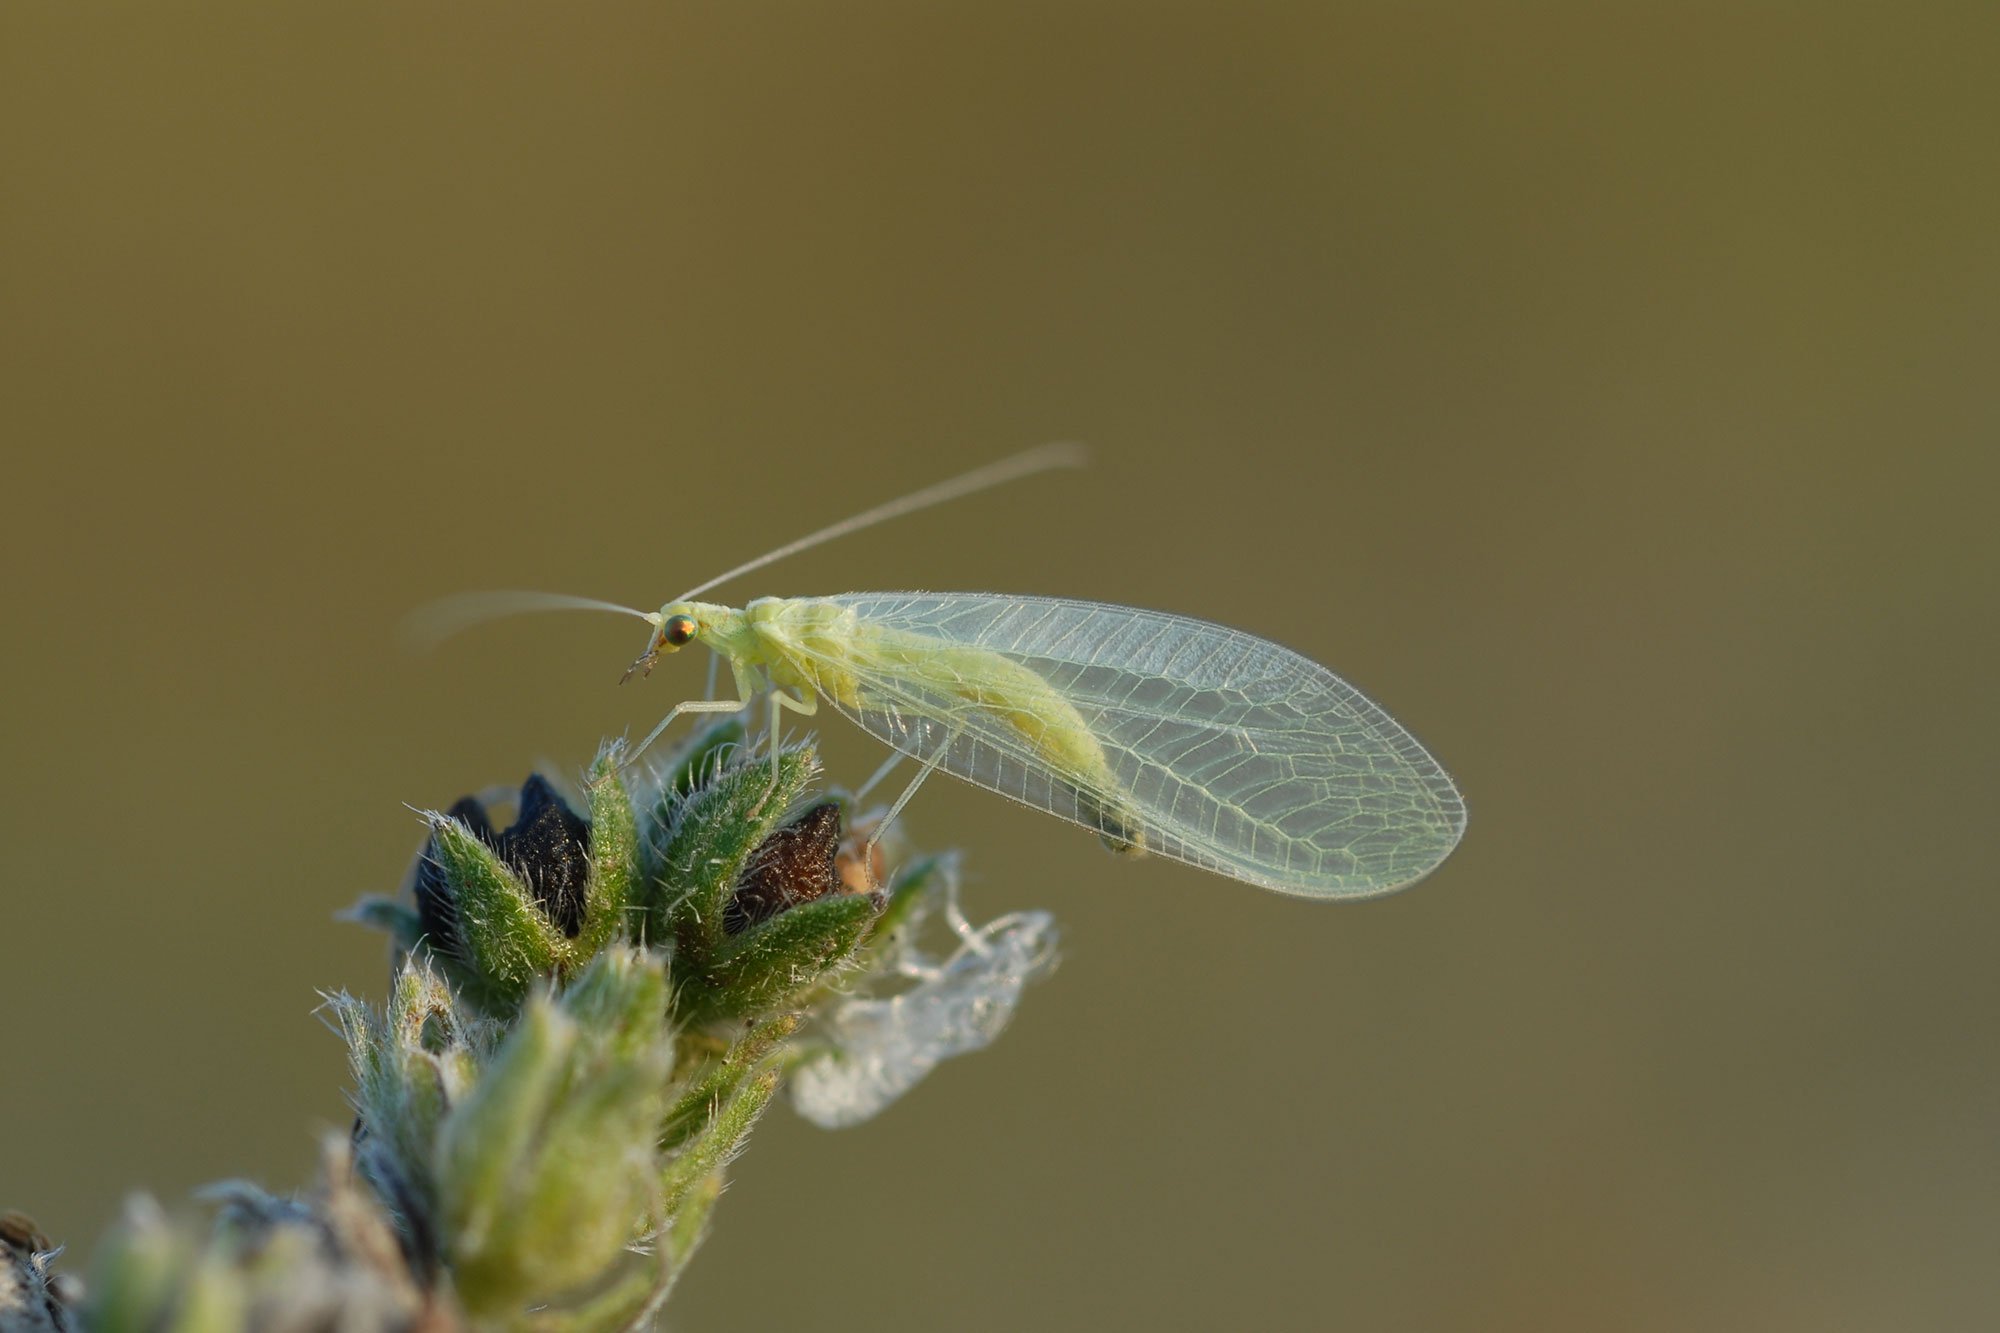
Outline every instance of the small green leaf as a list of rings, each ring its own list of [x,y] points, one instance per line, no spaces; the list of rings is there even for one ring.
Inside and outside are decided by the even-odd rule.
[[[477,1314],[499,1314],[547,1302],[602,1278],[638,1234],[664,1219],[656,1195],[656,1142],[672,1055],[667,1029],[664,964],[635,950],[613,948],[598,956],[559,999],[543,993],[530,997],[505,1044],[446,1118],[437,1136],[441,1229],[461,1299]]]
[[[567,1056],[576,1039],[575,1023],[544,996],[529,1000],[510,1036],[467,1099],[445,1120],[436,1146],[443,1224],[450,1256],[467,1306],[476,1310],[500,1309],[519,1300],[523,1294],[514,1267],[515,1256],[492,1244],[493,1233],[514,1201],[513,1176],[531,1150],[566,1073]]]
[[[818,773],[816,751],[808,744],[783,753],[774,787],[768,762],[743,763],[726,769],[678,804],[660,855],[660,885],[650,916],[648,938],[656,943],[677,940],[682,958],[701,959],[724,938],[724,914],[749,855],[782,823],[788,810]]]
[[[710,1180],[742,1147],[744,1139],[772,1098],[780,1077],[778,1069],[767,1067],[756,1070],[712,1115],[703,1130],[669,1161],[661,1176],[664,1208],[669,1234],[683,1234],[690,1225],[689,1208],[700,1214],[691,1222],[696,1234],[721,1185],[719,1179]]]
[[[162,1327],[164,1333],[239,1333],[246,1327],[252,1296],[248,1275],[238,1270],[225,1250],[218,1246],[212,1246],[192,1265],[176,1309]]]
[[[717,1165],[677,1195],[677,1203],[658,1239],[662,1261],[670,1266],[669,1289],[695,1251],[706,1237],[708,1225],[724,1183],[724,1169]],[[774,1076],[770,1087],[774,1090],[778,1083]]]
[[[743,1080],[779,1043],[796,1032],[801,1022],[797,1015],[785,1014],[752,1027],[742,1038],[722,1053],[700,1061],[665,1116],[660,1133],[660,1146],[672,1151],[705,1126],[710,1116],[733,1095]]]
[[[662,1304],[679,1270],[663,1246],[651,1264],[637,1272],[629,1273],[578,1305],[530,1312],[517,1318],[512,1325],[522,1333],[624,1333],[651,1325],[647,1313]]]
[[[548,1119],[541,1140],[520,1179],[516,1201],[492,1236],[493,1249],[511,1257],[511,1269],[521,1288],[535,1300],[552,1298],[599,1276],[621,1256],[653,1209],[655,1157],[653,1140],[661,1111],[666,1064],[663,1051],[658,1058],[591,1068],[569,1088]]]
[[[638,890],[638,832],[631,800],[611,753],[601,754],[592,768],[587,790],[591,818],[589,883],[586,888],[583,922],[573,947],[578,956],[588,959],[628,930],[627,911]]]
[[[192,1258],[189,1240],[166,1219],[152,1199],[141,1196],[128,1201],[121,1223],[100,1247],[93,1263],[88,1287],[92,1300],[91,1328],[99,1333],[145,1333],[160,1326]]]
[[[505,1013],[518,1007],[533,985],[554,973],[568,943],[495,851],[458,821],[439,817],[434,823],[433,853],[444,870],[456,917],[457,945],[448,961],[474,1002],[490,1012]]]
[[[698,788],[706,785],[727,766],[732,754],[741,750],[746,736],[745,714],[722,714],[696,731],[673,757],[659,776],[662,814],[670,814],[669,803],[692,794]]]
[[[839,895],[797,905],[725,941],[676,993],[681,1017],[691,1025],[764,1013],[822,982],[829,970],[842,964],[855,950],[877,915],[878,901],[870,895]]]
[[[614,1060],[633,1059],[653,1051],[663,1040],[668,1003],[668,985],[662,963],[637,950],[616,947],[599,955],[565,990],[560,1001],[564,1010],[574,1016],[584,1037],[603,1058]]]

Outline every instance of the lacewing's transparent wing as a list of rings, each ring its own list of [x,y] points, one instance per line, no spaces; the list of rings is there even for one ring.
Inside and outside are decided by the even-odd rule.
[[[1224,627],[1168,614],[1072,600],[979,594],[884,593],[820,598],[852,613],[852,655],[812,659],[827,671],[849,671],[861,687],[858,699],[827,698],[858,725],[885,743],[998,794],[1115,836],[1119,822],[1136,824],[1146,850],[1281,892],[1315,898],[1370,896],[1408,885],[1432,870],[1455,847],[1465,825],[1465,806],[1451,779],[1415,739],[1383,710],[1323,667],[1281,646]],[[998,707],[977,702],[984,653],[1032,671],[1076,711],[1059,724],[1084,726],[1102,749],[1104,764],[1096,770],[1051,762]],[[870,652],[871,638],[895,651]]]

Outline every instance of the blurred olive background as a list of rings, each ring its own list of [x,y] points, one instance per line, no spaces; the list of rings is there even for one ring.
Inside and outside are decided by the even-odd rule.
[[[384,947],[333,913],[399,880],[420,836],[411,811],[589,754],[701,688],[697,662],[613,688],[644,631],[608,617],[533,617],[480,630],[423,659],[399,648],[397,619],[424,599],[469,587],[545,587],[652,605],[726,566],[869,503],[1047,438],[1088,440],[1097,462],[871,532],[727,588],[732,597],[914,587],[1070,594],[1217,618],[1329,663],[1404,719],[1460,778],[1474,812],[1465,846],[1418,890],[1347,909],[1291,902],[1171,864],[1114,862],[1081,832],[944,782],[910,811],[913,835],[966,849],[974,915],[1045,905],[1065,924],[1065,962],[992,1052],[951,1064],[875,1123],[834,1135],[773,1113],[671,1310],[674,1327],[1598,1329],[1978,1328],[2000,1319],[2000,1086],[1992,835],[2000,231],[1991,7],[1315,5],[96,5],[16,2],[0,10],[0,396],[7,564],[0,982],[9,1028],[0,1121],[0,1194],[86,1254],[130,1188],[177,1200],[218,1176],[304,1182],[319,1129],[345,1124],[339,1044],[313,1019],[317,987],[383,991]],[[836,776],[858,781],[880,751],[836,723],[826,738]]]

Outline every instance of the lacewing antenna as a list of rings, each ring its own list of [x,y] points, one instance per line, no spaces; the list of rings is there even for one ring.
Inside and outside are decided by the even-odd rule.
[[[768,552],[702,584],[673,600],[682,602],[727,581],[813,547],[882,522],[1046,470],[1083,465],[1088,453],[1079,443],[1056,442],[1033,448],[854,515]],[[660,612],[645,612],[616,603],[568,594],[520,590],[470,592],[451,596],[421,607],[404,619],[402,638],[420,651],[428,651],[465,629],[490,621],[524,613],[577,610],[611,612],[643,619],[657,627],[661,624]]]
[[[672,601],[686,601],[739,576],[837,538],[866,529],[877,524],[1036,473],[1061,467],[1080,467],[1087,461],[1087,451],[1080,443],[1056,442],[1039,446],[859,513],[774,549],[688,590]]]
[[[582,610],[625,614],[658,624],[658,615],[606,601],[567,594],[520,590],[492,590],[462,593],[434,601],[410,613],[403,621],[402,636],[410,646],[426,653],[465,629],[493,620],[526,613]]]

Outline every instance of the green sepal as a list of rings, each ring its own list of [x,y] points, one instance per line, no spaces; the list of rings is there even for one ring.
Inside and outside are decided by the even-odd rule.
[[[691,1025],[766,1013],[819,984],[829,971],[852,956],[874,921],[880,904],[870,895],[840,894],[795,906],[728,939],[702,962],[699,969],[685,975],[676,996],[680,1017]]]
[[[641,1230],[663,1219],[651,1182],[673,1048],[666,1032],[666,983],[662,964],[635,951],[614,948],[599,956],[559,1000],[542,991],[528,998],[507,1040],[443,1122],[437,1141],[439,1213],[459,1296],[473,1313],[491,1314],[546,1302],[602,1277]]]
[[[705,1126],[711,1114],[731,1097],[742,1082],[779,1043],[796,1032],[800,1025],[799,1015],[784,1014],[755,1026],[721,1054],[703,1058],[699,1049],[708,1045],[708,1038],[685,1037],[683,1063],[694,1063],[697,1071],[688,1078],[661,1123],[660,1146],[669,1151],[677,1148]]]
[[[675,806],[659,858],[659,886],[648,916],[648,939],[655,944],[676,941],[679,959],[699,962],[725,939],[724,913],[748,858],[783,821],[789,809],[818,774],[817,753],[809,743],[784,752],[779,759],[777,783],[773,786],[768,761],[743,763],[723,770]]]
[[[326,1003],[346,1042],[355,1085],[352,1101],[367,1138],[357,1156],[357,1169],[372,1180],[383,1203],[410,1225],[429,1218],[436,1212],[435,1143],[447,1115],[478,1078],[480,1063],[498,1039],[499,1027],[464,1011],[426,952],[412,954],[394,978],[390,1000],[381,1014],[346,993],[329,996]]]
[[[590,870],[582,923],[576,940],[568,942],[575,957],[586,959],[597,955],[605,946],[628,931],[627,912],[638,890],[638,831],[632,803],[613,753],[605,752],[594,763],[586,786],[590,817]]]
[[[662,1235],[663,1247],[674,1256],[677,1263],[683,1263],[703,1239],[709,1215],[722,1190],[724,1176],[718,1166],[696,1182],[693,1188],[676,1193],[678,1205]],[[770,1094],[778,1084],[774,1076],[763,1098],[768,1102]],[[737,1147],[741,1146],[740,1134]]]
[[[433,854],[445,872],[456,919],[457,940],[446,965],[476,1004],[489,1012],[507,1013],[517,1008],[537,981],[554,974],[568,943],[512,871],[486,843],[455,819],[439,816],[433,818]]]
[[[141,1196],[129,1200],[120,1223],[100,1246],[92,1264],[88,1288],[91,1298],[91,1327],[101,1333],[141,1333],[159,1327],[176,1297],[193,1256],[193,1245],[179,1229],[171,1225],[152,1200]]]
[[[238,1270],[227,1250],[220,1245],[211,1245],[192,1265],[174,1311],[161,1327],[162,1333],[238,1333],[247,1327],[253,1294],[250,1275]]]
[[[492,1243],[492,1232],[502,1224],[504,1211],[513,1201],[512,1178],[530,1152],[549,1105],[559,1090],[569,1049],[575,1042],[575,1025],[543,995],[526,1004],[508,1039],[469,1096],[448,1119],[437,1146],[442,1229],[448,1240],[451,1260],[467,1305],[477,1310],[518,1301],[510,1256]]]
[[[688,1228],[698,1237],[699,1227],[720,1188],[719,1171],[736,1155],[753,1125],[772,1099],[780,1078],[780,1070],[767,1066],[755,1070],[713,1113],[701,1132],[669,1160],[660,1177],[667,1233],[688,1234]],[[691,1208],[697,1215],[690,1219]]]
[[[662,965],[633,949],[611,949],[599,955],[568,986],[561,999],[563,1009],[576,1018],[597,1057],[614,1061],[628,1061],[650,1056],[663,1038],[664,1018],[669,1006],[669,986]]]
[[[661,1112],[665,1059],[597,1065],[570,1087],[544,1126],[544,1136],[511,1209],[489,1237],[496,1252],[508,1257],[510,1281],[531,1300],[547,1299],[587,1283],[610,1268],[651,1218],[655,1191],[647,1176],[653,1163],[652,1140]]]
[[[695,732],[677,752],[659,775],[659,814],[662,823],[668,822],[672,805],[706,784],[726,766],[730,753],[743,745],[746,734],[744,714],[722,714]]]
[[[653,1262],[644,1269],[624,1276],[581,1304],[564,1309],[534,1312],[517,1318],[512,1325],[523,1333],[624,1333],[653,1324],[652,1314],[664,1304],[691,1256],[705,1238],[712,1209],[722,1190],[724,1172],[717,1168],[684,1195],[674,1216],[650,1238],[654,1251]]]
[[[510,1327],[520,1333],[629,1333],[633,1329],[651,1326],[646,1314],[663,1303],[677,1273],[677,1267],[663,1251],[646,1268],[623,1276],[578,1305],[527,1312],[512,1320]]]

